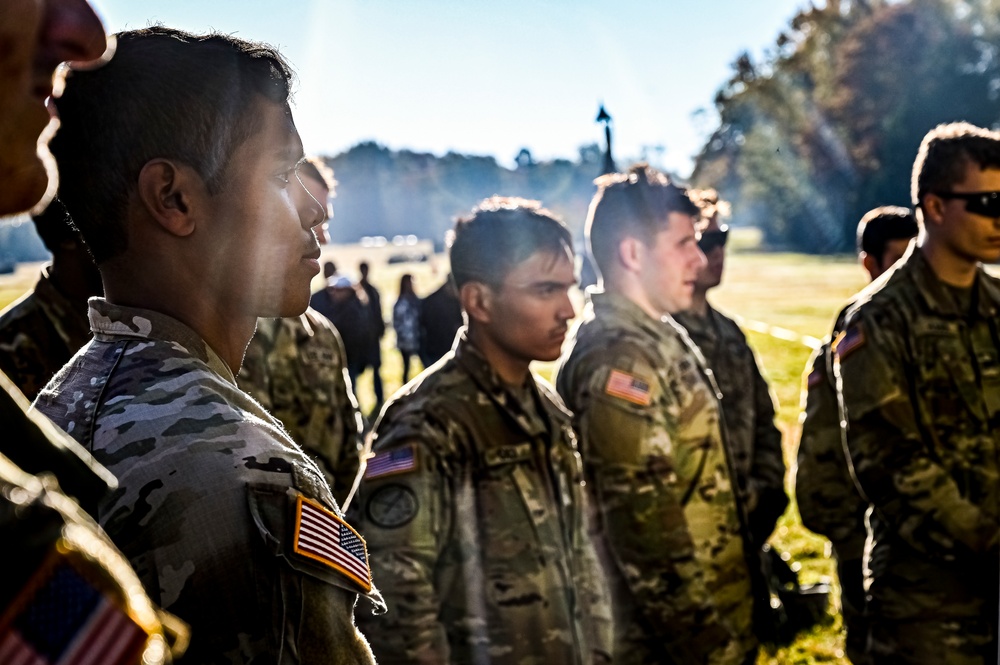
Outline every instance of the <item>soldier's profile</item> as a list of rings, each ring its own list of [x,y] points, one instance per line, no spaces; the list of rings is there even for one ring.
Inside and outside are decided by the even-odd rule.
[[[390,610],[382,617],[360,618],[361,625],[380,638],[372,644],[379,663],[591,663],[610,659],[611,625],[604,583],[590,539],[580,460],[569,416],[554,392],[529,371],[532,360],[556,360],[574,311],[568,292],[576,284],[569,229],[536,204],[518,199],[493,198],[482,202],[471,215],[458,221],[450,254],[452,275],[468,321],[451,353],[396,394],[387,404],[374,430],[374,456],[369,460],[356,504]]]
[[[116,55],[106,68],[73,73],[58,104],[63,127],[51,147],[59,165],[59,195],[100,268],[106,298],[91,300],[90,319],[95,337],[42,391],[34,404],[117,474],[121,487],[98,507],[99,520],[164,606],[192,624],[192,641],[187,657],[196,662],[276,661],[289,652],[303,661],[371,662],[371,653],[351,616],[359,594],[381,604],[372,582],[363,540],[346,521],[321,472],[267,412],[237,386],[234,378],[259,317],[299,316],[308,304],[310,280],[319,272],[319,247],[312,229],[325,219],[324,206],[303,194],[297,170],[304,153],[288,104],[292,73],[281,55],[268,46],[218,34],[197,35],[162,27],[118,33]]]

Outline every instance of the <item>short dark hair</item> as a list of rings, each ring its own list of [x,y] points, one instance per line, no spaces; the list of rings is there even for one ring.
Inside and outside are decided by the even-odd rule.
[[[63,243],[68,242],[80,243],[81,239],[77,230],[73,227],[72,222],[65,208],[58,198],[54,198],[43,211],[33,214],[32,219],[39,237],[46,248],[53,254],[58,250]]]
[[[606,275],[616,256],[620,242],[627,237],[637,237],[645,243],[651,243],[658,231],[662,229],[670,213],[680,213],[696,217],[700,216],[702,210],[691,200],[687,190],[672,183],[667,176],[644,163],[633,165],[626,173],[614,173],[599,177],[594,181],[598,189],[590,205],[585,228],[585,234],[590,255],[602,276]]]
[[[539,202],[513,197],[492,197],[481,202],[470,215],[456,220],[454,238],[449,250],[452,277],[458,289],[468,282],[481,282],[498,289],[510,271],[517,265],[539,251],[556,254],[567,251],[572,254],[572,236],[567,227],[549,211],[541,207]]]
[[[883,206],[874,209],[865,214],[857,226],[857,246],[858,252],[864,252],[875,259],[881,266],[881,261],[888,243],[893,240],[908,239],[915,237],[920,231],[912,209],[896,206]]]
[[[911,182],[911,196],[913,205],[919,208],[925,195],[929,193],[950,191],[953,186],[965,178],[968,164],[976,164],[980,169],[991,168],[1000,168],[1000,133],[963,122],[939,125],[926,134],[921,143],[913,168]]]
[[[334,175],[334,171],[318,157],[309,157],[298,164],[298,170],[300,175],[310,178],[321,184],[329,191],[331,195],[335,195],[335,188],[337,184]]]
[[[62,125],[50,148],[59,166],[60,195],[98,264],[123,252],[127,248],[126,212],[143,165],[156,158],[174,159],[191,167],[205,180],[209,193],[216,194],[224,187],[232,153],[260,129],[259,99],[288,105],[292,73],[284,58],[270,46],[220,34],[196,35],[160,26],[116,34],[117,49],[107,65],[93,70],[71,72],[63,96],[55,101]]]

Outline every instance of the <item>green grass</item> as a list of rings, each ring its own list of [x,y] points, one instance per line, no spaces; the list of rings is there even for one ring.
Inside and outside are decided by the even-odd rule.
[[[800,335],[821,338],[828,333],[835,315],[846,299],[865,284],[864,273],[852,258],[813,257],[791,254],[766,254],[749,251],[754,239],[734,234],[734,252],[730,255],[724,283],[710,295],[710,300],[722,311],[790,330]],[[783,435],[786,458],[791,470],[798,439],[798,424],[802,374],[811,351],[805,345],[750,331],[748,337],[758,354],[779,405],[778,418]],[[793,503],[781,520],[771,542],[779,549],[790,553],[793,560],[801,565],[800,578],[805,583],[826,579],[835,582],[834,566],[827,541],[802,528],[793,496]],[[762,654],[758,663],[776,664],[849,663],[843,656],[843,638],[839,616],[833,608],[829,623],[801,636],[796,643],[773,654]],[[384,315],[388,321],[398,290],[399,277],[405,272],[413,273],[419,296],[432,292],[447,273],[445,262],[436,256],[434,264],[390,265],[372,260],[372,278],[383,294]],[[401,386],[401,365],[391,329],[383,340],[383,378],[386,396]],[[14,276],[0,276],[0,306],[4,306],[33,285],[38,266],[21,267]],[[364,412],[370,412],[375,402],[369,373],[359,379],[357,391]],[[359,249],[327,248],[324,252],[348,266],[365,257]],[[552,366],[539,365],[538,372],[547,376]]]

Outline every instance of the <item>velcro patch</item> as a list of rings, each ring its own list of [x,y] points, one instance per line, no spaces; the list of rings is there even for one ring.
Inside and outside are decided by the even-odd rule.
[[[359,585],[367,593],[372,589],[372,583],[365,541],[353,528],[337,515],[317,502],[299,495],[297,499],[293,552],[318,562],[341,573]]]
[[[651,386],[647,381],[626,372],[618,370],[612,370],[605,388],[607,394],[645,407],[651,403]]]
[[[381,477],[407,473],[417,470],[417,457],[414,443],[407,446],[392,450],[380,452],[367,461],[364,477],[366,480]]]
[[[859,324],[842,333],[833,344],[833,350],[842,362],[845,359],[852,353],[866,344],[866,338],[862,326]]]
[[[91,583],[57,549],[31,578],[0,620],[0,662],[32,664],[63,663],[69,665],[97,663],[112,665],[125,665],[139,661],[149,635],[111,599]]]

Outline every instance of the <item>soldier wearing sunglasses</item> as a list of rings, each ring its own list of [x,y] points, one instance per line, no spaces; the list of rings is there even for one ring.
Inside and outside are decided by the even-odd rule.
[[[749,513],[750,528],[754,543],[761,545],[767,540],[788,503],[784,488],[785,467],[781,447],[781,432],[776,426],[774,401],[751,348],[737,323],[714,308],[707,301],[707,292],[721,283],[725,260],[725,247],[728,237],[728,227],[719,223],[719,217],[726,207],[714,190],[693,191],[693,196],[702,213],[697,228],[700,232],[699,247],[708,260],[696,278],[690,309],[675,315],[675,320],[683,326],[700,349],[713,372],[722,394],[723,415],[739,488]]]
[[[845,441],[859,488],[872,506],[866,560],[870,622],[867,650],[871,663],[935,663],[981,665],[997,662],[998,577],[1000,412],[1000,282],[986,273],[980,263],[1000,260],[1000,134],[964,123],[935,127],[923,140],[913,169],[912,196],[924,232],[898,264],[861,293],[847,315],[846,329],[834,343],[834,369],[840,380],[839,398],[846,421]]]

